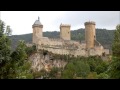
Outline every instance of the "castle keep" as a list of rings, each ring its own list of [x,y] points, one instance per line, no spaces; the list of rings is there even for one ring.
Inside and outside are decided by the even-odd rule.
[[[85,27],[85,43],[79,43],[81,42],[71,40],[71,33],[70,31],[71,25],[65,24],[61,24],[60,27],[60,37],[59,39],[53,38],[44,37],[43,34],[43,25],[41,23],[39,17],[32,26],[33,30],[33,41],[32,39],[33,44],[36,44],[37,48],[37,50],[42,49],[47,50],[53,53],[58,54],[62,54],[78,56],[92,56],[97,55],[102,56],[104,54],[109,54],[109,50],[108,49],[104,49],[104,47],[97,41],[96,36],[95,22],[91,21],[87,22],[84,23]]]
[[[71,26],[66,24],[61,24],[60,27],[60,38],[64,40],[71,40],[71,36],[70,29]]]
[[[86,49],[90,49],[95,47],[96,34],[95,31],[95,22],[85,22],[85,35],[86,45]]]

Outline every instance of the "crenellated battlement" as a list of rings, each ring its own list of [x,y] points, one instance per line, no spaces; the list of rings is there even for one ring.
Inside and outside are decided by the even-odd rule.
[[[71,25],[69,24],[61,24],[60,27],[71,27]]]
[[[85,22],[84,25],[95,25],[97,24],[93,21],[87,21],[89,22]]]

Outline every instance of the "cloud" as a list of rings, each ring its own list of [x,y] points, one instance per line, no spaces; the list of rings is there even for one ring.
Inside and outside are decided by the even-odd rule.
[[[59,27],[61,23],[66,24],[71,24],[71,30],[79,29],[80,28],[84,28],[84,24],[85,22],[90,20],[91,21],[95,21],[96,23],[96,28],[102,28],[111,29],[115,29],[116,25],[118,24],[120,20],[119,19],[119,12],[117,11],[1,11],[1,19],[7,24],[5,25],[10,25],[13,30],[13,34],[21,34],[32,33],[32,26],[35,21],[35,19],[36,21],[39,15],[40,19],[40,20],[43,25],[43,31],[60,31]]]
[[[77,27],[82,28],[80,27],[84,28],[84,23],[87,21],[95,21],[96,23],[96,27],[101,28],[115,29],[116,26],[119,22],[119,12],[117,11],[68,11],[68,12],[66,11],[63,16],[60,17],[55,19],[54,23],[56,23],[57,19],[59,21],[58,23],[62,22],[63,23],[67,23],[71,24],[72,27],[76,27],[79,28]]]

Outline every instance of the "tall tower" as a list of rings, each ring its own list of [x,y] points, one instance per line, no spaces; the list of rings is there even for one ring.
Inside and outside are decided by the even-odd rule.
[[[95,22],[91,21],[92,22],[88,21],[90,22],[85,22],[84,26],[85,24],[85,35],[86,47],[87,49],[94,48],[95,44],[96,36],[95,24],[96,26]]]
[[[42,34],[43,26],[40,21],[39,17],[38,16],[38,20],[36,20],[32,26],[33,30],[33,41],[31,41],[35,44],[37,44],[38,40],[43,37],[43,32]]]
[[[70,28],[71,26],[67,24],[61,24],[60,27],[60,38],[66,40],[71,40],[71,35]]]

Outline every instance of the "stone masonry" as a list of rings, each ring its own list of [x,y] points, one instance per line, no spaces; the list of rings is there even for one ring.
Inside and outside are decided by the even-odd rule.
[[[54,38],[52,39],[47,37],[43,37],[43,26],[40,21],[39,19],[39,17],[32,26],[33,30],[33,44],[36,44],[37,48],[37,50],[42,49],[47,50],[53,53],[58,54],[62,54],[78,56],[92,56],[97,55],[102,56],[103,54],[103,53],[108,55],[109,54],[109,50],[108,49],[104,49],[104,48],[96,39],[96,35],[95,24],[96,26],[95,22],[91,21],[87,22],[84,23],[85,27],[85,41],[86,41],[85,43],[81,43],[76,41],[71,40],[71,34],[70,29],[71,25],[65,24],[61,24],[60,27],[60,38],[58,39]]]

